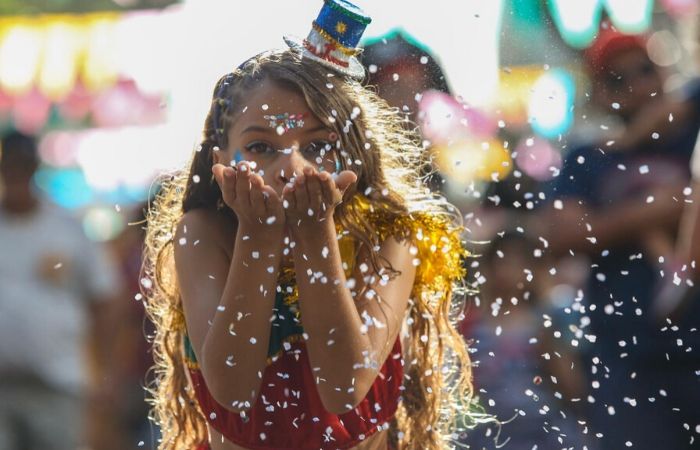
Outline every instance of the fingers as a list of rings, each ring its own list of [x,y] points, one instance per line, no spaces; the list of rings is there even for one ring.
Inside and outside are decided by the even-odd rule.
[[[335,207],[342,199],[343,191],[357,181],[357,175],[350,171],[345,171],[338,175],[327,172],[320,172],[312,166],[304,167],[301,174],[297,175],[295,179],[283,188],[281,201],[287,223],[297,227],[321,222],[333,214]],[[338,179],[343,190],[335,183]]]
[[[321,184],[319,177],[320,174],[313,167],[308,167],[304,169],[304,174],[306,178],[306,190],[308,198],[308,203],[307,214],[310,216],[317,216],[323,212],[323,194]]]
[[[323,201],[323,207],[324,213],[326,208],[334,206],[340,199],[340,195],[337,193],[332,176],[326,172],[321,172],[319,175],[319,185],[321,190]]]
[[[256,174],[248,174],[250,185],[249,197],[251,206],[256,210],[264,210],[266,203],[263,193],[264,182],[260,176]]]
[[[222,196],[225,202],[229,204],[236,200],[236,191],[235,187],[236,183],[236,174],[234,169],[220,164],[215,164],[212,168],[213,175],[222,193]]]
[[[357,174],[349,170],[345,170],[340,172],[335,179],[335,183],[338,189],[343,193],[354,183],[357,181]]]
[[[236,199],[245,206],[251,206],[250,192],[251,188],[250,180],[251,170],[249,164],[245,161],[238,164],[236,172],[236,183],[235,188],[237,196]]]
[[[309,198],[307,188],[307,176],[303,173],[296,177],[293,189],[295,205],[295,209],[302,211],[306,211],[309,206]]]
[[[295,185],[292,181],[283,187],[282,196],[282,205],[285,210],[295,210],[296,208],[295,189]]]
[[[223,178],[223,171],[225,167],[223,164],[217,164],[219,163],[212,165],[212,173],[220,187],[222,186]]]
[[[280,198],[276,192],[271,186],[267,185],[263,185],[261,188],[262,195],[264,199],[266,207],[270,210],[276,209],[281,202]]]

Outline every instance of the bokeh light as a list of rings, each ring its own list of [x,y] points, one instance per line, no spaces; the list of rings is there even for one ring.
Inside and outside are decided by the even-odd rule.
[[[654,4],[654,0],[605,0],[606,10],[612,22],[619,31],[630,34],[642,33],[648,29],[651,23],[652,12]]]
[[[3,90],[15,95],[25,94],[33,87],[38,70],[38,65],[40,60],[43,42],[43,35],[34,27],[21,24],[17,24],[4,31],[0,36],[0,85]]]
[[[553,19],[564,41],[568,44],[576,48],[582,48],[588,45],[593,39],[598,30],[598,26],[601,16],[603,6],[600,0],[549,0],[548,5]]]
[[[558,173],[562,165],[562,157],[559,151],[554,148],[548,140],[537,137],[526,137],[519,142],[515,149],[517,167],[529,176],[538,181],[547,181],[552,179]]]
[[[540,135],[551,139],[569,130],[573,122],[573,110],[575,95],[575,84],[572,76],[563,69],[553,69],[543,74],[533,85],[528,108],[528,115],[533,130]]]
[[[114,238],[124,229],[125,225],[124,219],[112,208],[104,207],[91,207],[85,214],[82,221],[83,229],[87,237],[94,241],[101,242],[108,241]]]

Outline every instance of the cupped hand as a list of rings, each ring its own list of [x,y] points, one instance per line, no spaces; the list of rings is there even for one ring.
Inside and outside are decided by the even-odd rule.
[[[232,209],[236,215],[240,225],[250,227],[264,231],[278,231],[284,229],[285,216],[280,197],[271,186],[265,184],[261,176],[255,173],[248,162],[242,161],[235,167],[229,167],[222,164],[216,164],[211,168],[215,178],[221,190],[223,199],[226,205]]]
[[[354,172],[346,170],[334,175],[327,172],[320,172],[312,167],[306,167],[301,175],[296,177],[294,181],[285,187],[282,194],[282,202],[286,218],[286,223],[291,227],[292,231],[311,230],[333,215],[336,206],[342,202],[345,193],[349,187],[357,181],[357,176]]]

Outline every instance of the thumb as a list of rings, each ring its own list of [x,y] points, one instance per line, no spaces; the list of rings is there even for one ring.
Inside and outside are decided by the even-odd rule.
[[[335,183],[337,187],[341,192],[345,192],[351,185],[357,181],[357,176],[354,172],[347,170],[343,170],[345,171],[340,172],[335,179]]]
[[[219,186],[222,186],[222,183],[224,175],[224,171],[226,167],[222,164],[217,163],[212,166],[212,172]]]

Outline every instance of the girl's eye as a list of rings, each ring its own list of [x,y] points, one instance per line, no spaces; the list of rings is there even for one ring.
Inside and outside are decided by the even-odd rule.
[[[331,147],[327,141],[320,140],[312,142],[303,149],[303,153],[307,155],[314,156],[320,155],[322,156],[329,151],[330,151]]]
[[[271,154],[275,153],[275,149],[267,143],[260,141],[255,141],[245,146],[246,150],[252,153],[261,154]]]

